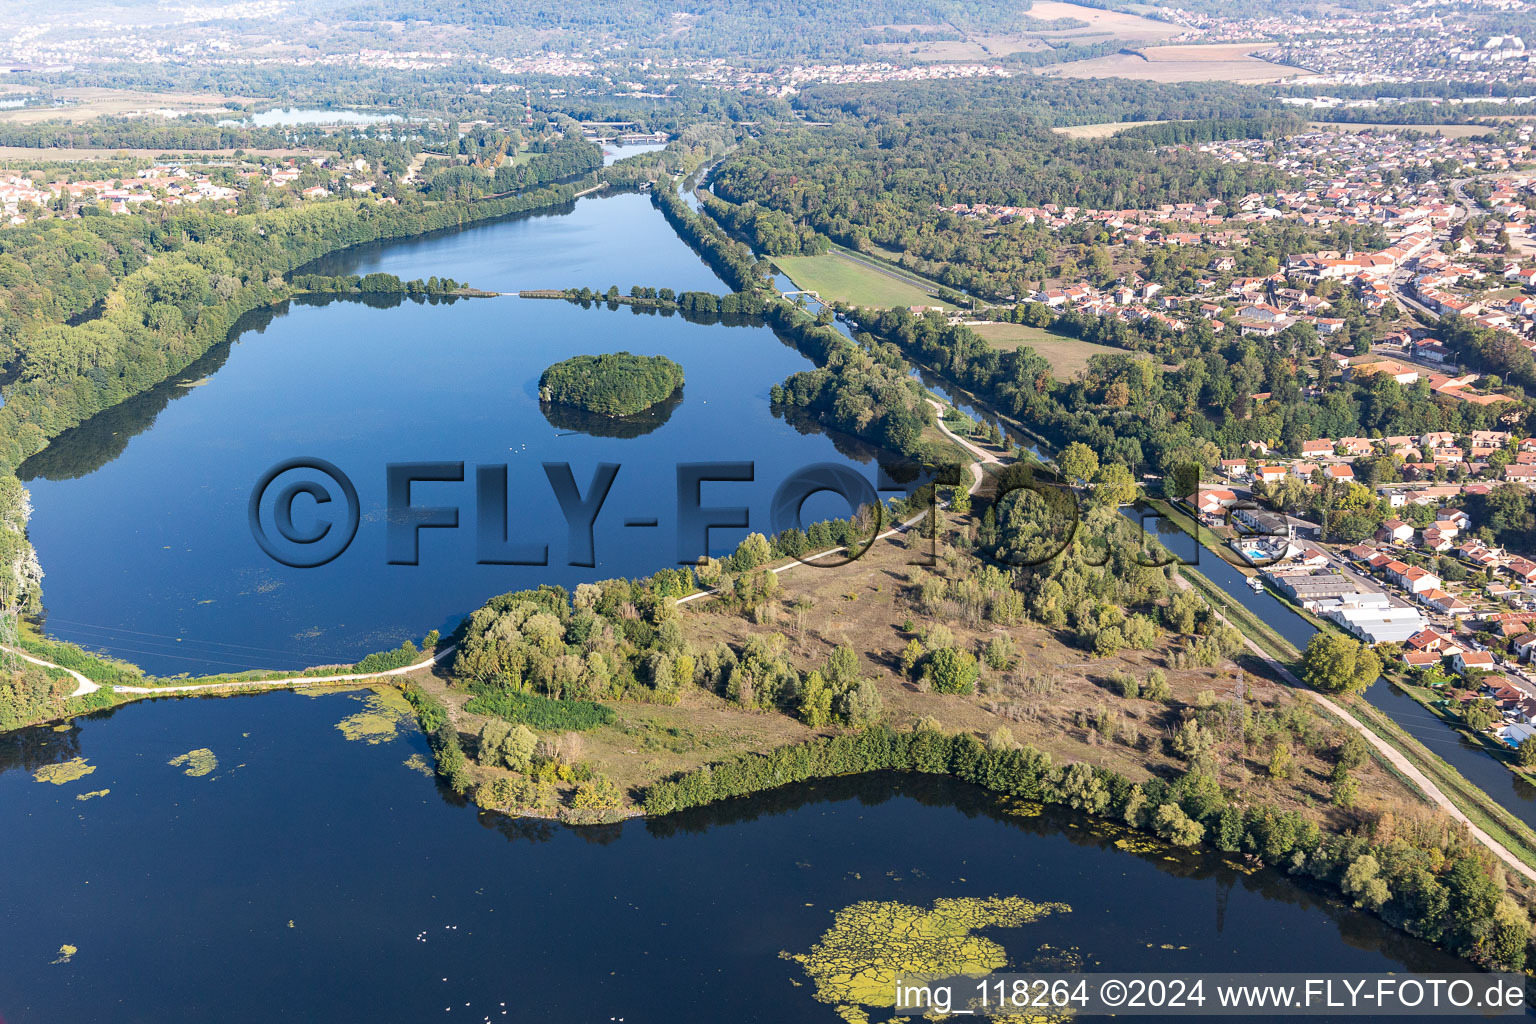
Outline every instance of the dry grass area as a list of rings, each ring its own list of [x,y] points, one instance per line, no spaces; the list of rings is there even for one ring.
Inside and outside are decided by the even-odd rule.
[[[1169,123],[1169,119],[1159,119],[1155,120],[1114,122],[1095,124],[1065,126],[1059,126],[1052,129],[1053,132],[1075,139],[1096,139],[1110,137],[1124,130],[1140,126]]]
[[[260,102],[259,98],[221,95],[215,93],[153,92],[92,87],[58,89],[54,95],[68,104],[60,107],[34,107],[0,110],[0,121],[25,124],[59,120],[81,122],[104,116],[115,116],[164,110],[183,112],[223,112],[225,102],[250,103]]]
[[[1122,53],[1044,68],[1039,73],[1074,78],[1103,78],[1116,77],[1167,83],[1209,81],[1250,82],[1273,82],[1305,73],[1302,69],[1273,63],[1249,56],[1249,52],[1259,47],[1255,44],[1197,44],[1147,48],[1135,54]]]
[[[928,620],[916,608],[910,592],[928,572],[952,573],[941,550],[939,568],[911,565],[929,549],[925,540],[905,534],[875,545],[863,559],[837,568],[798,567],[781,575],[781,593],[772,620],[756,626],[733,612],[711,610],[708,600],[688,606],[683,620],[689,640],[699,649],[722,640],[738,648],[751,633],[774,629],[786,636],[790,657],[802,671],[821,665],[836,646],[847,644],[861,652],[861,673],[877,682],[889,719],[898,729],[930,716],[949,729],[985,736],[1000,726],[1058,759],[1104,765],[1135,779],[1182,774],[1185,764],[1167,752],[1164,740],[1180,722],[1180,708],[1197,703],[1202,693],[1227,701],[1246,686],[1250,711],[1283,708],[1298,699],[1292,691],[1227,663],[1215,667],[1166,671],[1173,698],[1167,703],[1121,696],[1109,681],[1117,670],[1144,679],[1153,668],[1165,666],[1166,649],[1130,652],[1095,660],[1040,625],[1002,627],[955,613]],[[741,750],[760,750],[813,735],[812,730],[782,715],[742,711],[709,694],[694,693],[683,706],[661,709],[618,705],[624,723],[647,721],[676,729],[687,750],[656,750],[655,732],[609,727],[590,734],[589,756],[628,785]],[[915,629],[937,620],[953,630],[958,645],[975,650],[996,634],[1010,635],[1020,657],[1008,672],[984,670],[982,693],[965,697],[925,692],[901,672],[900,653],[912,634],[902,629],[909,619]],[[1281,807],[1328,807],[1330,762],[1296,747],[1298,769],[1290,780],[1269,779],[1263,757],[1237,747],[1218,756],[1223,784]],[[1412,792],[1373,761],[1359,771],[1363,806],[1392,807],[1418,803]],[[1119,721],[1109,739],[1091,721],[1105,711]]]
[[[1060,379],[1068,379],[1087,367],[1089,359],[1095,355],[1127,355],[1126,350],[1097,344],[1053,333],[1043,328],[1011,323],[980,323],[972,326],[973,330],[996,348],[1007,351],[1026,345],[1049,362],[1055,375]]]
[[[1231,704],[1233,714],[1283,710],[1304,697],[1231,664],[1166,671],[1171,694],[1167,702],[1122,696],[1111,680],[1113,673],[1128,673],[1143,681],[1154,668],[1167,668],[1167,647],[1094,660],[1043,626],[1027,624],[1005,628],[947,606],[928,618],[915,606],[915,587],[930,573],[961,573],[971,559],[941,543],[937,567],[916,565],[933,543],[908,534],[877,543],[862,559],[836,568],[796,567],[780,575],[781,592],[757,624],[706,599],[683,607],[686,637],[699,650],[723,641],[738,649],[752,634],[775,630],[785,638],[788,656],[801,672],[822,665],[836,646],[848,644],[861,652],[860,675],[873,680],[883,697],[886,720],[899,729],[931,717],[945,729],[985,736],[1002,727],[1061,761],[1083,761],[1106,766],[1134,779],[1178,777],[1187,767],[1166,744],[1187,707],[1212,700]],[[677,706],[613,703],[618,720],[581,736],[581,756],[626,789],[746,751],[764,751],[818,734],[785,714],[743,709],[711,693],[691,688]],[[952,629],[957,645],[974,650],[999,633],[1010,636],[1019,657],[1009,670],[985,670],[980,693],[965,696],[935,694],[902,673],[899,654],[909,638],[932,622]],[[1320,757],[1296,743],[1292,778],[1269,778],[1266,751],[1245,749],[1239,739],[1219,745],[1214,759],[1223,785],[1279,807],[1333,815],[1329,804],[1331,759],[1325,746]],[[1363,809],[1402,809],[1417,802],[1409,789],[1373,761],[1357,770]],[[449,703],[456,728],[472,737],[484,720],[462,711],[467,694],[429,677],[423,684]],[[1319,719],[1315,727],[1330,742],[1340,737]],[[475,766],[477,782],[500,773]]]

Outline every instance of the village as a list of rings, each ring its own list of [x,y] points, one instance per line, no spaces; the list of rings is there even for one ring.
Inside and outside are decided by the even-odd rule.
[[[1442,432],[1413,437],[1316,439],[1303,443],[1295,459],[1257,450],[1252,458],[1221,460],[1221,482],[1205,484],[1179,502],[1256,573],[1249,585],[1272,588],[1294,606],[1332,624],[1377,649],[1385,662],[1398,662],[1411,678],[1433,687],[1453,689],[1463,706],[1486,698],[1499,713],[1478,726],[1514,748],[1536,731],[1536,560],[1490,543],[1488,531],[1467,512],[1470,497],[1487,495],[1501,480],[1526,486],[1536,478],[1536,437],[1517,438],[1505,431],[1479,431],[1463,438]],[[1424,474],[1424,480],[1378,484],[1371,497],[1394,512],[1368,541],[1352,544],[1326,541],[1323,524],[1265,507],[1288,480],[1319,488],[1327,481],[1354,483],[1354,461],[1385,456],[1403,460],[1405,475]],[[1464,482],[1436,483],[1431,478],[1448,464],[1465,468]]]
[[[231,216],[239,211],[239,199],[253,186],[292,191],[306,200],[379,193],[377,176],[367,160],[359,158],[344,163],[331,156],[264,158],[257,169],[238,169],[230,159],[199,163],[161,162],[138,170],[131,175],[91,178],[75,175],[40,184],[34,178],[11,174],[0,178],[0,225],[13,226],[48,217],[82,216],[97,213],[121,215],[156,207],[173,208],[200,203]],[[379,202],[394,202],[391,197],[376,195]]]

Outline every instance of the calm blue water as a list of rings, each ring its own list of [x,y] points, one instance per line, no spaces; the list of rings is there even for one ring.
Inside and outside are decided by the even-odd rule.
[[[276,695],[159,701],[76,722],[73,731],[14,733],[0,750],[0,816],[6,823],[7,883],[0,901],[0,1018],[11,1024],[78,1022],[267,1024],[274,1020],[417,1022],[428,1020],[833,1023],[838,1019],[781,951],[805,952],[831,925],[834,912],[861,899],[928,905],[936,898],[1011,895],[1070,904],[1072,911],[1021,929],[989,929],[1019,969],[1037,961],[1043,946],[1075,952],[1085,970],[1420,971],[1466,969],[1465,965],[1269,870],[1245,875],[1213,856],[1126,853],[1070,813],[1010,818],[980,790],[931,777],[875,776],[799,786],[677,817],[581,830],[475,813],[401,762],[427,748],[415,731],[376,746],[346,741],[333,724],[362,706],[347,696]],[[26,771],[79,755],[98,770],[62,787],[36,782]],[[220,761],[214,773],[193,779],[165,762],[204,746]],[[63,944],[79,947],[70,963],[53,964]],[[75,796],[105,789],[109,795],[81,802]]]
[[[853,461],[873,483],[871,452],[854,443],[800,430],[771,414],[768,389],[812,362],[763,327],[731,327],[556,301],[501,297],[380,309],[356,302],[299,305],[253,317],[232,344],[183,376],[197,386],[171,385],[72,432],[23,469],[36,506],[31,533],[46,572],[47,629],[59,637],[123,656],[160,675],[349,661],[449,624],[497,593],[536,585],[644,575],[677,562],[677,463],[719,460],[754,462],[754,482],[704,484],[702,504],[749,507],[753,529],[768,530],[769,501],[782,480],[806,464]],[[726,290],[640,194],[582,200],[562,213],[509,220],[412,241],[359,248],[314,267],[321,274],[392,272],[404,277],[449,276],[488,290],[646,283],[684,289]],[[246,502],[260,475],[282,459],[317,455],[348,474],[360,495],[361,527],[346,553],[319,569],[288,569],[260,552],[247,525]],[[685,368],[683,393],[638,438],[592,436],[589,425],[545,416],[535,386],[542,369],[573,354],[619,351],[667,355]],[[465,482],[416,484],[412,504],[460,507],[460,528],[422,530],[419,566],[386,565],[385,464],[445,460],[466,463]],[[475,465],[508,465],[512,539],[548,544],[550,567],[476,565]],[[543,463],[567,463],[583,495],[599,462],[622,466],[596,524],[595,568],[570,567],[566,528]],[[849,513],[842,499],[821,494],[804,505],[805,521]],[[727,553],[748,531],[718,528],[709,535],[714,553]],[[300,497],[294,519],[303,530],[317,525],[322,509]],[[624,527],[625,518],[655,518],[657,527]]]
[[[621,144],[616,142],[603,146],[603,160],[604,166],[608,166],[621,159],[643,154],[657,152],[665,148],[667,143],[643,143]]]

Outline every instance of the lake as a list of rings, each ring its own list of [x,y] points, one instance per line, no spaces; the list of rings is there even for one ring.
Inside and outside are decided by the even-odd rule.
[[[339,663],[443,629],[497,593],[539,585],[644,575],[679,562],[676,536],[678,462],[752,461],[754,481],[703,484],[703,506],[747,506],[753,529],[769,532],[769,503],[780,483],[801,467],[828,461],[853,466],[875,483],[873,450],[776,417],[767,400],[771,386],[813,363],[765,327],[691,323],[682,318],[508,296],[395,305],[308,299],[248,316],[233,337],[177,379],[66,434],[21,469],[35,506],[31,535],[44,567],[48,631],[63,639],[112,652],[162,675]],[[722,292],[729,290],[673,232],[644,194],[586,198],[558,210],[350,250],[306,268],[320,274],[394,273],[405,279],[442,275],[487,290],[651,285]],[[356,483],[361,524],[347,552],[319,569],[291,569],[261,553],[248,526],[246,503],[261,474],[280,461],[301,455],[327,459]],[[671,357],[684,367],[686,385],[644,423],[606,426],[541,408],[536,383],[546,366],[572,355],[621,350]],[[465,462],[465,482],[415,484],[412,505],[460,507],[460,528],[421,530],[419,565],[387,565],[386,463]],[[550,566],[477,565],[475,465],[508,466],[510,540],[547,544]],[[594,568],[571,566],[565,521],[544,470],[544,463],[566,463],[584,496],[599,462],[621,466],[595,527]],[[849,514],[843,499],[823,493],[804,504],[803,521]],[[748,531],[718,528],[709,534],[712,553],[728,553]],[[319,529],[320,508],[300,497],[294,515],[300,530]],[[625,527],[626,519],[655,519],[655,527]]]
[[[1120,849],[1093,821],[1061,810],[1020,817],[979,789],[932,776],[880,775],[801,785],[668,818],[581,829],[479,813],[403,762],[431,754],[413,727],[378,745],[346,740],[335,724],[362,709],[361,694],[284,694],[144,702],[74,722],[67,733],[42,728],[0,737],[0,820],[6,821],[7,883],[0,912],[0,1018],[11,1024],[63,1021],[262,1024],[276,1019],[399,1022],[431,1020],[754,1022],[836,1024],[798,965],[778,955],[808,951],[842,908],[864,899],[926,906],[939,897],[1018,896],[1072,907],[1024,928],[989,930],[1016,969],[1040,963],[1046,945],[1086,970],[1465,971],[1466,965],[1274,871],[1243,872],[1218,856]],[[96,771],[62,786],[34,781],[30,770],[79,756]],[[166,762],[204,747],[218,764],[195,778]],[[79,951],[66,963],[54,963],[66,943]]]

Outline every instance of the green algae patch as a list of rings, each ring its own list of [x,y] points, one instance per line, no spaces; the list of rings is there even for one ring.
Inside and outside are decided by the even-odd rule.
[[[51,964],[62,964],[70,962],[73,957],[79,952],[76,946],[68,944],[62,944],[56,958]]]
[[[178,767],[184,767],[184,774],[193,777],[204,777],[218,768],[218,759],[209,748],[199,748],[180,755],[167,762],[169,766]]]
[[[1062,903],[1037,903],[1018,897],[937,899],[931,908],[881,901],[862,901],[837,912],[833,926],[807,954],[780,954],[799,963],[816,986],[815,999],[833,1004],[842,1020],[861,1023],[873,1020],[865,1007],[894,1007],[897,977],[913,975],[943,976],[960,975],[984,976],[1007,966],[1006,952],[999,944],[974,932],[987,927],[1022,927],[1054,913],[1070,913],[1070,907]]]
[[[343,719],[336,726],[348,740],[365,742],[374,745],[392,741],[398,737],[400,730],[410,720],[412,709],[401,693],[392,687],[381,687],[373,690],[367,697],[362,698],[365,709]]]
[[[91,791],[86,793],[78,794],[74,797],[78,801],[87,801],[96,798],[103,797],[109,794],[110,789],[101,789],[103,790]]]
[[[60,785],[75,781],[94,772],[97,767],[88,764],[85,758],[77,757],[72,760],[42,767],[32,774],[36,781]]]
[[[404,766],[426,777],[431,777],[435,774],[435,770],[420,753],[413,753],[402,762]]]

